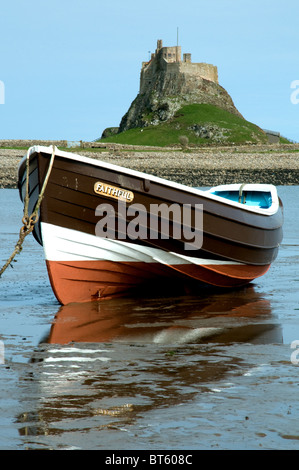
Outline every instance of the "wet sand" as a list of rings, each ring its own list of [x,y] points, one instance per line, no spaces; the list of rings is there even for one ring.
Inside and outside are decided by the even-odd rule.
[[[299,185],[299,144],[281,145],[267,145],[220,147],[209,147],[185,150],[175,149],[146,149],[141,151],[140,148],[111,145],[103,149],[80,149],[77,153],[90,157],[110,162],[115,164],[151,174],[191,186],[214,186],[218,184],[238,183],[242,182],[269,183],[276,185]],[[0,188],[15,188],[17,183],[17,172],[19,161],[26,152],[25,150],[7,149],[0,147]]]

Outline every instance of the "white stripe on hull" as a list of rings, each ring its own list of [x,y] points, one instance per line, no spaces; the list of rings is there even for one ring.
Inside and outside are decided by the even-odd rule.
[[[243,265],[234,261],[228,261],[200,258],[196,258],[171,252],[166,252],[160,249],[127,242],[98,237],[97,236],[42,222],[41,228],[45,257],[47,261],[93,261],[97,260],[119,262],[134,262],[157,263],[172,265],[192,264],[201,265]]]

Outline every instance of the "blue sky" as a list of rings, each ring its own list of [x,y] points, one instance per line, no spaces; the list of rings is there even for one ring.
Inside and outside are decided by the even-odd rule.
[[[106,127],[117,126],[138,92],[141,63],[155,50],[157,39],[162,39],[165,46],[176,45],[178,27],[181,51],[192,53],[192,62],[206,62],[218,66],[219,82],[230,94],[236,106],[245,118],[263,128],[274,130],[295,141],[299,141],[299,91],[298,53],[299,49],[299,0],[164,0],[145,2],[138,0],[2,0],[0,11],[0,139],[42,139],[93,140],[99,137]]]

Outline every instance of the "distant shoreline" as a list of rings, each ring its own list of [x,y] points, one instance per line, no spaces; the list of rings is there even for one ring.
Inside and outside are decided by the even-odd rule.
[[[204,147],[185,149],[127,146],[122,145],[81,142],[81,147],[72,150],[76,153],[140,171],[191,186],[214,186],[219,184],[240,183],[271,183],[275,185],[299,185],[299,144],[282,144]],[[35,144],[50,145],[52,141],[0,141],[0,188],[17,188],[17,182],[18,164],[25,154],[28,147]],[[59,148],[66,146],[66,141],[56,141],[52,143]]]

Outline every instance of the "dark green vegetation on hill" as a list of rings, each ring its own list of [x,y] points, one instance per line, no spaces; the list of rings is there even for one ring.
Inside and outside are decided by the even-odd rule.
[[[257,126],[245,120],[238,116],[216,106],[208,104],[189,104],[178,110],[170,120],[155,125],[151,124],[151,113],[143,118],[148,122],[148,126],[141,128],[134,128],[99,140],[102,142],[111,142],[132,145],[165,146],[180,145],[180,141],[186,145],[191,145],[224,144],[267,143],[268,140],[266,134]]]

